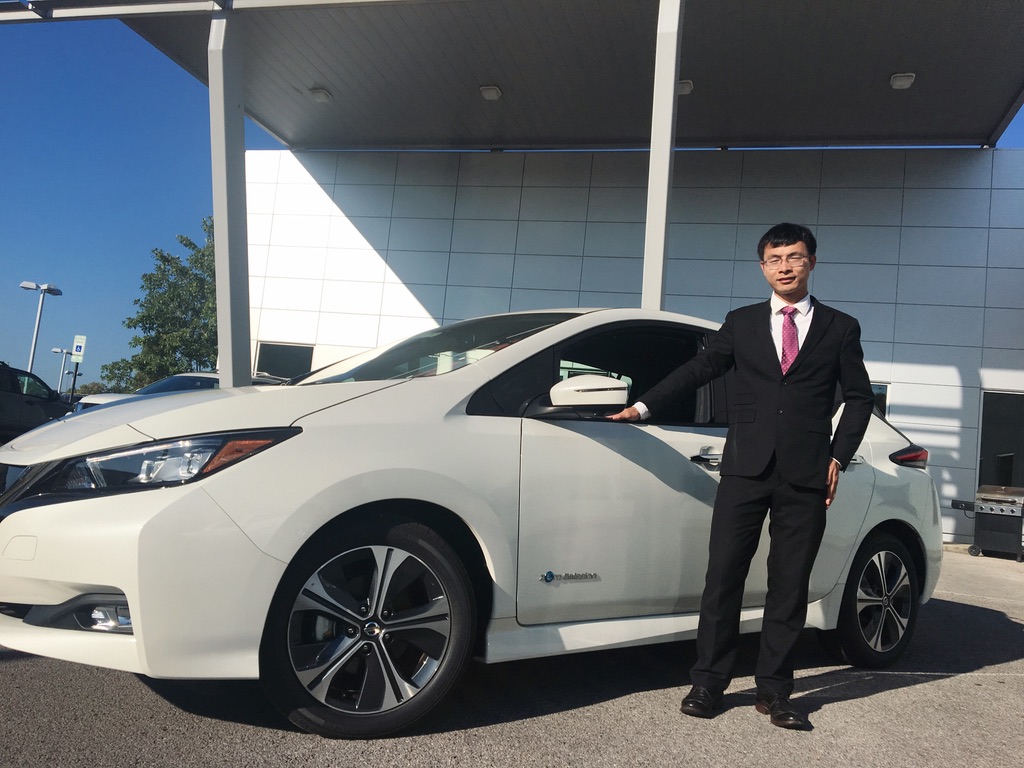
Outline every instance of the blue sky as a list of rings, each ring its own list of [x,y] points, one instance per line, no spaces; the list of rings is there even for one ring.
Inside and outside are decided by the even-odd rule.
[[[0,25],[0,182],[0,359],[20,368],[27,365],[39,294],[19,289],[19,282],[55,283],[65,295],[46,298],[33,370],[55,387],[62,357],[49,351],[54,347],[70,348],[76,333],[88,336],[80,382],[99,381],[101,365],[132,354],[123,320],[134,313],[142,274],[152,269],[152,248],[185,255],[175,236],[182,233],[202,242],[201,218],[212,214],[208,93],[206,87],[117,21]],[[280,148],[279,144],[253,124],[246,131],[247,148]],[[1024,147],[1024,113],[1004,135],[999,147]]]

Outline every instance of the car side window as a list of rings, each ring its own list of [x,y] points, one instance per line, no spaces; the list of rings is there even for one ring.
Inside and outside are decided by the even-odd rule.
[[[49,399],[51,391],[39,378],[32,374],[28,373],[20,373],[18,377],[22,394],[43,399]]]
[[[508,371],[477,392],[470,402],[466,412],[478,415],[522,416],[530,405],[547,398],[550,387],[556,382],[576,375],[589,374],[605,375],[628,384],[630,402],[658,382],[674,369],[694,356],[705,344],[706,335],[704,331],[657,323],[624,323],[608,328],[586,333],[532,357]],[[677,404],[671,413],[660,414],[658,422],[707,424],[712,421],[710,388],[706,387]]]

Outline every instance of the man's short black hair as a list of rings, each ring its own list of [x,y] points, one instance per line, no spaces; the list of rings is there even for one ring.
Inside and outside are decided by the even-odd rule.
[[[812,256],[816,254],[816,239],[808,228],[801,225],[789,223],[780,223],[768,230],[760,239],[757,249],[759,259],[763,259],[765,249],[791,245],[801,242],[805,244],[808,252]]]

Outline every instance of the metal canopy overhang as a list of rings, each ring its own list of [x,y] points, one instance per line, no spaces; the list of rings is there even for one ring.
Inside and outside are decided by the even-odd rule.
[[[247,113],[291,149],[405,148],[472,149],[649,147],[658,0],[431,0],[383,1],[161,0],[104,3],[93,0],[0,0],[0,21],[116,17],[205,83],[209,83],[207,52],[211,15],[227,9],[244,40],[244,99]],[[838,3],[815,0],[689,0],[685,1],[679,79],[693,82],[692,94],[679,96],[676,147],[993,145],[1024,101],[1024,7],[1019,0],[869,0]],[[895,73],[914,73],[913,86],[895,91],[889,81]],[[485,101],[479,88],[490,84],[501,89],[498,101]],[[314,100],[314,88],[331,94],[327,102]]]

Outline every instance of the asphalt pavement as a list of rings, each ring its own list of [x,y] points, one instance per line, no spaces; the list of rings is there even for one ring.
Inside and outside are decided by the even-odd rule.
[[[0,766],[18,768],[73,766],[341,766],[353,764],[400,766],[705,766],[930,766],[1016,766],[1024,760],[1024,565],[1000,556],[969,557],[964,546],[947,548],[937,594],[922,610],[913,644],[895,667],[879,672],[836,665],[809,631],[801,640],[795,700],[810,715],[813,731],[793,732],[775,728],[753,709],[752,665],[757,637],[744,637],[739,674],[726,695],[724,712],[710,721],[687,718],[677,711],[695,651],[689,642],[488,666],[475,664],[448,704],[412,732],[391,738],[357,742],[330,741],[296,731],[267,705],[257,684],[249,682],[167,682],[0,650]]]

